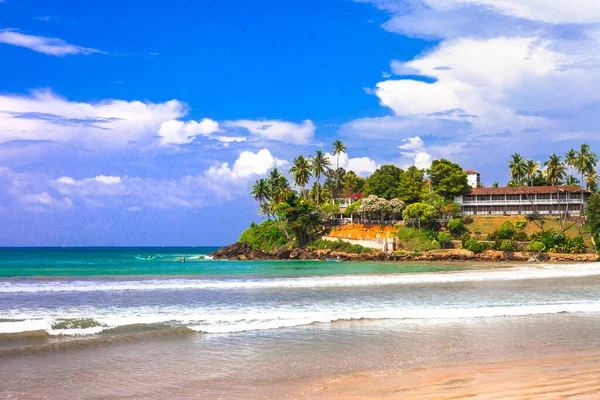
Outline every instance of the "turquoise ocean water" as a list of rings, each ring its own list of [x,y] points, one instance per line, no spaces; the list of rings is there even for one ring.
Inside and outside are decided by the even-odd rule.
[[[503,265],[494,264],[336,263],[321,261],[234,261],[212,260],[206,256],[217,248],[154,248],[0,248],[0,374],[4,387],[0,387],[0,398],[169,398],[289,398],[288,393],[306,386],[305,380],[344,373],[445,364],[463,360],[479,361],[594,349],[600,345],[600,267],[599,263]],[[135,260],[135,256],[155,255],[154,261]]]

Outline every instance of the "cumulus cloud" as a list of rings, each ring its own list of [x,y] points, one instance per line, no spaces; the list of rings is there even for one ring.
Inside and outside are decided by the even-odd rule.
[[[495,161],[499,154],[509,154],[517,148],[524,153],[545,154],[567,150],[581,140],[592,141],[598,139],[600,119],[596,113],[600,99],[600,62],[589,55],[600,51],[600,8],[591,6],[590,1],[552,2],[540,0],[371,0],[372,4],[390,13],[390,19],[383,25],[384,29],[404,35],[437,40],[434,47],[406,62],[395,60],[390,63],[391,70],[401,77],[382,80],[375,85],[374,93],[382,105],[390,110],[390,116],[358,119],[345,124],[341,129],[346,136],[390,141],[409,140],[417,133],[428,138],[427,154],[434,157],[451,156],[456,161],[469,163],[474,169]],[[427,157],[420,155],[416,145],[410,156],[416,164],[427,165]],[[494,156],[473,160],[473,154]],[[401,146],[412,146],[411,141],[402,142]]]
[[[61,56],[81,54],[87,55],[95,53],[104,53],[101,51],[96,49],[78,46],[68,43],[62,39],[45,37],[25,34],[13,29],[4,29],[0,31],[0,43],[23,47],[48,55],[57,56]]]
[[[307,144],[313,139],[315,132],[315,126],[310,120],[306,120],[299,124],[280,120],[237,120],[235,121],[226,121],[223,125],[229,128],[241,128],[251,133],[264,139],[279,141],[294,144]]]
[[[210,167],[206,174],[208,178],[212,179],[214,182],[227,181],[234,181],[247,178],[254,176],[265,175],[271,169],[275,167],[280,167],[288,163],[286,161],[273,157],[271,153],[268,149],[262,149],[255,153],[248,151],[242,151],[231,167],[227,162],[221,164],[217,167]]]
[[[189,143],[198,135],[208,136],[213,133],[220,131],[218,122],[207,118],[205,118],[200,121],[187,121],[171,120],[163,122],[160,127],[158,133],[161,138],[162,143],[169,144],[182,144]]]
[[[187,112],[187,105],[177,100],[172,100],[162,103],[156,103],[135,101],[109,100],[93,103],[75,102],[64,99],[48,90],[37,90],[28,96],[8,95],[0,95],[0,143],[16,140],[44,140],[56,142],[65,142],[74,141],[103,143],[109,145],[122,145],[131,141],[148,140],[155,137],[163,122],[183,117]]]
[[[354,171],[357,175],[362,176],[367,176],[374,172],[377,167],[377,163],[373,160],[367,157],[349,158],[348,153],[340,153],[339,156],[339,167],[343,168],[347,171]],[[328,152],[324,154],[329,158],[332,167],[335,168],[338,164],[338,155],[334,155]]]
[[[414,136],[416,137],[412,137],[402,140],[405,144],[398,146],[400,149],[407,150],[415,150],[420,149],[423,147],[424,143],[422,139],[418,136]]]

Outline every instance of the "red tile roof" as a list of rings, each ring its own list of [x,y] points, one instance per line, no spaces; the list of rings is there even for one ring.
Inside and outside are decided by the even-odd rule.
[[[480,175],[480,173],[476,171],[472,170],[465,170],[464,172],[468,174],[476,174]]]
[[[499,195],[522,194],[550,194],[555,193],[558,191],[574,193],[581,193],[581,188],[577,186],[534,186],[532,187],[499,187],[477,188],[472,188],[469,194],[474,195]],[[583,191],[587,193],[591,193],[587,190]]]

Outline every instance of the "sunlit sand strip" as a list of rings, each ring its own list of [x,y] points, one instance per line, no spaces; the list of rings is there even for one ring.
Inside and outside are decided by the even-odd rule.
[[[495,363],[462,365],[439,368],[398,371],[382,371],[370,373],[362,373],[334,378],[326,383],[319,384],[310,389],[308,393],[297,398],[306,399],[407,399],[444,400],[475,399],[480,400],[503,399],[600,399],[600,354],[593,354]]]

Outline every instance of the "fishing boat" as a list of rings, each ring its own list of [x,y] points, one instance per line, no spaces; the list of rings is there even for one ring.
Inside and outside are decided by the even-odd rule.
[[[145,261],[153,260],[157,257],[154,255],[150,255],[144,256],[138,255],[134,257],[136,258],[134,259]]]

